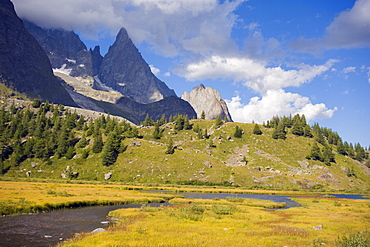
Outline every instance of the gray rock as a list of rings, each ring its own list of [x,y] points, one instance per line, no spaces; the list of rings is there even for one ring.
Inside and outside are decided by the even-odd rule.
[[[192,89],[191,93],[184,92],[181,97],[184,100],[190,103],[190,104],[194,109],[197,114],[198,118],[200,118],[203,111],[204,111],[206,119],[214,119],[218,116],[221,116],[222,119],[226,118],[227,121],[232,121],[231,117],[228,110],[226,103],[221,97],[220,93],[215,89],[209,87],[205,87],[202,83],[196,87]]]
[[[103,228],[98,228],[94,229],[91,233],[97,233],[106,232],[108,231]]]
[[[106,173],[104,174],[104,178],[105,180],[109,180],[112,176],[113,173],[111,172]]]
[[[175,92],[167,87],[165,83],[161,81],[152,73],[150,68],[147,63],[146,63],[128,35],[125,29],[121,28],[114,43],[109,49],[108,53],[103,58],[99,73],[99,80],[107,86],[136,101],[137,102],[145,104],[155,102],[167,97],[176,96]]]

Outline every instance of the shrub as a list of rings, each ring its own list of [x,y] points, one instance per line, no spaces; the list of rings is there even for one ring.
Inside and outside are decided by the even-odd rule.
[[[354,233],[350,233],[348,236],[344,236],[338,237],[337,245],[341,247],[355,247],[370,246],[370,232],[368,231],[358,231]]]

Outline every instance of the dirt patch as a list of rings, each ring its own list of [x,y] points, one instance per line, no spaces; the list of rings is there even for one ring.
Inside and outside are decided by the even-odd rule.
[[[239,147],[235,149],[235,153],[230,155],[229,156],[228,160],[226,161],[225,165],[231,167],[245,166],[246,164],[246,162],[242,160],[248,155],[249,149],[249,145],[243,145],[243,146],[239,148]]]

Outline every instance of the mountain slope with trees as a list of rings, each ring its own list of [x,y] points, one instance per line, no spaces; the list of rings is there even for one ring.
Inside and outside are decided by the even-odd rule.
[[[368,151],[359,144],[351,144],[344,142],[336,132],[318,125],[308,126],[303,116],[285,117],[275,117],[263,125],[224,122],[220,117],[213,120],[190,120],[187,115],[163,116],[154,122],[149,115],[139,127],[106,115],[93,119],[80,115],[60,105],[53,105],[35,100],[27,104],[14,104],[9,100],[9,104],[3,104],[0,113],[1,174],[3,179],[15,178],[40,179],[65,179],[99,181],[106,180],[131,184],[136,183],[152,185],[165,184],[241,186],[249,188],[260,188],[294,190],[366,191],[370,189]]]

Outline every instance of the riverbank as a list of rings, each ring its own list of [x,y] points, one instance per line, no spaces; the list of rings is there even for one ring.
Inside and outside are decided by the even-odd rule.
[[[370,205],[369,200],[355,200],[332,198],[308,198],[301,197],[293,199],[304,207],[294,207],[282,210],[268,210],[249,204],[243,200],[215,199],[208,200],[202,199],[172,199],[171,203],[180,203],[170,207],[147,207],[113,210],[110,215],[120,219],[120,223],[116,226],[109,228],[107,232],[95,234],[90,233],[79,236],[60,245],[64,247],[113,246],[239,246],[369,246],[370,240],[370,234],[368,230],[370,214]],[[347,241],[358,242],[362,241],[363,245],[339,245]]]
[[[368,233],[370,214],[370,200],[360,199],[348,199],[329,197],[325,194],[316,194],[288,191],[256,191],[228,188],[160,187],[132,186],[114,184],[86,184],[31,182],[20,182],[0,181],[0,190],[2,194],[0,201],[0,209],[3,214],[15,214],[40,212],[63,208],[78,207],[89,205],[131,204],[133,203],[146,204],[150,202],[170,202],[173,206],[165,207],[148,207],[119,209],[113,211],[109,214],[119,219],[118,225],[108,228],[106,232],[95,234],[87,233],[62,243],[61,246],[181,246],[323,246],[336,246],[339,236],[347,236],[351,233],[358,234],[362,232]],[[254,199],[242,198],[253,193],[266,194],[287,195],[302,206],[279,210],[270,209],[284,207],[283,203]],[[199,195],[210,193],[214,195],[213,199],[199,199],[184,197],[182,192],[195,192]],[[167,193],[169,190],[176,193]]]

